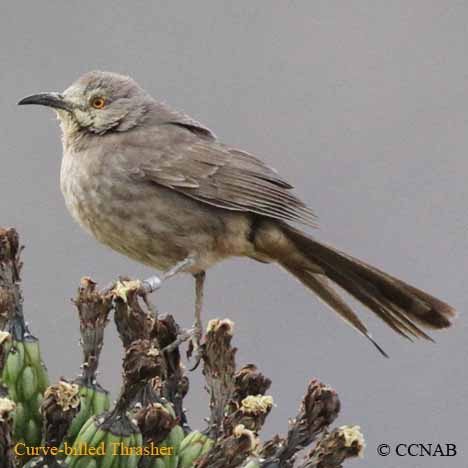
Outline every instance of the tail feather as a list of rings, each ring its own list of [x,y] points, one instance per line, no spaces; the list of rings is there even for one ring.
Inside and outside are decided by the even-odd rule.
[[[446,328],[452,325],[452,319],[457,315],[455,310],[450,305],[427,293],[362,261],[337,250],[335,250],[336,253],[349,261],[351,265],[357,265],[361,274],[370,279],[376,281],[376,286],[382,293],[387,294],[393,299],[395,304],[411,316],[411,319],[424,327],[436,329]],[[333,248],[323,245],[325,249],[333,249]]]
[[[334,289],[327,277],[323,275],[311,272],[305,270],[295,269],[289,266],[284,266],[286,270],[292,274],[298,279],[307,287],[316,293],[318,297],[340,315],[345,321],[371,341],[373,344],[383,356],[388,357],[387,353],[383,349],[372,337],[366,327],[350,307],[344,301],[338,293]]]
[[[313,291],[351,325],[374,343],[381,352],[385,354],[370,336],[367,328],[333,288],[333,284],[344,290],[372,311],[397,333],[408,339],[419,338],[433,341],[431,337],[424,332],[422,328],[442,329],[451,325],[456,313],[454,309],[446,303],[362,261],[317,241],[298,230],[285,224],[279,225],[266,224],[257,231],[256,244],[261,251],[277,261],[307,287]]]
[[[416,325],[405,315],[406,311],[394,303],[376,289],[375,286],[366,279],[363,279],[349,271],[343,271],[338,267],[332,266],[327,269],[327,273],[330,279],[345,290],[360,302],[374,312],[395,331],[411,341],[411,337],[430,339],[428,335]]]

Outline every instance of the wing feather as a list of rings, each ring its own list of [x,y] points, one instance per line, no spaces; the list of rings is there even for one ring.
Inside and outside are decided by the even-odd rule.
[[[273,169],[251,154],[222,144],[213,139],[201,138],[184,128],[173,126],[163,145],[155,145],[152,150],[149,141],[143,158],[138,163],[138,167],[132,169],[132,173],[142,176],[146,179],[184,194],[199,201],[229,210],[244,211],[282,220],[301,223],[316,228],[316,217],[310,208],[291,192],[292,186],[287,182]]]

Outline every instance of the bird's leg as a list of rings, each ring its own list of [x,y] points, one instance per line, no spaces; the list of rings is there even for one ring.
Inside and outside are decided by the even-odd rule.
[[[183,329],[179,331],[179,332],[176,339],[168,345],[162,349],[162,353],[170,353],[183,343],[187,341],[192,338],[194,334],[194,330],[192,329],[186,330],[188,329]]]
[[[205,271],[203,271],[198,273],[194,274],[195,282],[195,291],[196,295],[195,304],[195,321],[193,327],[193,335],[190,349],[189,350],[189,356],[193,353],[195,354],[195,363],[191,370],[194,370],[198,366],[201,359],[201,344],[200,346],[203,330],[202,319],[201,315],[202,315],[204,292],[204,286],[206,275]]]
[[[164,281],[168,279],[187,268],[191,266],[195,263],[195,256],[188,256],[183,260],[177,263],[172,267],[164,272],[160,275],[162,276],[154,275],[142,281],[139,290],[140,294],[144,295],[149,294],[159,289]],[[101,290],[101,294],[105,294],[111,292],[115,288],[116,284],[115,282],[109,284]]]
[[[146,294],[152,293],[153,292],[160,288],[163,282],[168,279],[187,268],[191,266],[195,263],[195,258],[192,256],[188,256],[183,260],[177,263],[171,268],[163,273],[161,276],[155,275],[142,281],[141,287],[141,291]]]
[[[195,288],[196,292],[195,313],[195,320],[194,327],[196,331],[196,335],[199,345],[202,335],[202,317],[201,319],[203,305],[204,293],[204,286],[206,275],[205,271],[195,274]]]

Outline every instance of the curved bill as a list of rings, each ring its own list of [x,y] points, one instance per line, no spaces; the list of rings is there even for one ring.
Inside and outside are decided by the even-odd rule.
[[[41,93],[29,96],[24,98],[18,102],[18,105],[40,105],[54,108],[58,109],[62,109],[71,112],[72,110],[72,105],[64,99],[64,97],[58,93],[52,92],[47,92],[45,93]]]

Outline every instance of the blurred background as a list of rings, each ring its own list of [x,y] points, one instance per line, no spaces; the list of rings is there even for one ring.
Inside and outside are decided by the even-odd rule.
[[[236,259],[218,266],[208,274],[205,318],[228,317],[235,321],[239,365],[254,361],[273,382],[271,391],[276,403],[265,428],[265,436],[287,432],[287,418],[295,414],[309,378],[315,376],[337,389],[343,403],[339,424],[360,424],[367,441],[366,460],[350,462],[351,466],[390,468],[442,467],[440,458],[378,457],[376,450],[379,443],[456,443],[459,455],[442,459],[445,467],[461,467],[468,450],[466,435],[468,333],[466,284],[468,247],[468,131],[468,57],[468,3],[425,0],[384,2],[371,0],[288,2],[260,0],[253,2],[204,1],[200,2],[167,1],[35,2],[19,1],[2,3],[0,21],[0,225],[17,227],[26,246],[24,274],[25,309],[33,332],[41,338],[43,353],[53,379],[77,374],[81,360],[77,317],[70,301],[82,276],[88,275],[103,285],[120,275],[145,278],[153,272],[115,253],[88,237],[67,213],[59,187],[61,148],[59,128],[52,112],[42,108],[18,108],[15,103],[23,96],[41,91],[63,90],[83,72],[98,68],[131,75],[154,95],[208,125],[223,141],[261,156],[297,188],[297,193],[318,213],[321,227],[315,235],[449,302],[461,312],[454,329],[434,335],[438,344],[405,342],[360,306],[358,311],[392,359],[383,359],[368,342],[355,333],[279,268]],[[192,324],[194,287],[190,277],[177,277],[153,297],[162,313],[173,313],[184,326]],[[101,383],[116,394],[120,381],[121,348],[113,328],[109,326],[103,353]],[[191,425],[200,427],[208,409],[200,371],[191,374],[192,388],[187,404]]]

